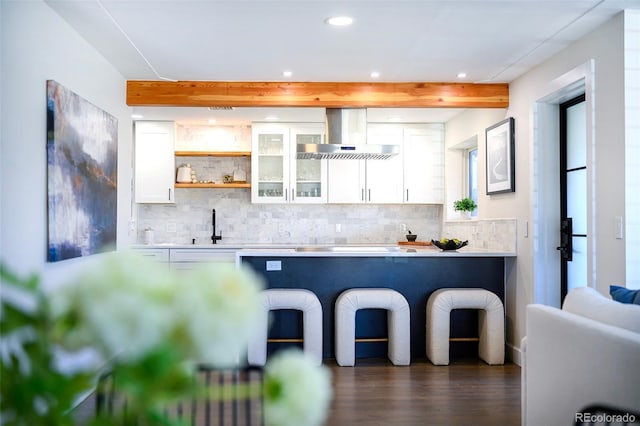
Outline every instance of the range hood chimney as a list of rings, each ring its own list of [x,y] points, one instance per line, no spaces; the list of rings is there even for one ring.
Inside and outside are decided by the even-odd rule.
[[[326,108],[326,131],[327,143],[315,144],[297,144],[297,159],[388,159],[399,154],[399,147],[395,145],[380,145],[366,144],[367,118],[365,108]]]

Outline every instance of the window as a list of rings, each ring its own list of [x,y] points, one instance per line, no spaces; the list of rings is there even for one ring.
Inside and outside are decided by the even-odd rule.
[[[477,203],[478,201],[478,164],[477,160],[478,150],[477,146],[465,150],[465,161],[466,183],[465,194]],[[477,209],[472,212],[472,216],[477,216]]]

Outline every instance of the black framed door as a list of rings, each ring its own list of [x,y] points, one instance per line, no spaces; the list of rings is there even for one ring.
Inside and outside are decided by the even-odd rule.
[[[588,187],[587,172],[586,107],[584,94],[560,104],[560,198],[561,217],[560,230],[560,244],[557,248],[561,257],[561,275],[560,280],[561,302],[571,289],[587,285],[587,192]]]

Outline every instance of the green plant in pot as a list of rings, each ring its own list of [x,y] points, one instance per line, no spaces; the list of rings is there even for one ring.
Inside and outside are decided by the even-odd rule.
[[[477,208],[477,203],[472,199],[467,197],[459,200],[454,201],[454,211],[460,211],[468,218],[470,218],[472,212]]]

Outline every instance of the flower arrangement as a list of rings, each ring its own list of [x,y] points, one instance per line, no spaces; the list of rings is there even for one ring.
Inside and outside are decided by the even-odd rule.
[[[93,387],[99,371],[107,365],[117,375],[119,391],[127,397],[129,415],[134,414],[142,425],[176,425],[162,409],[168,403],[203,394],[190,375],[195,365],[202,362],[219,368],[238,367],[259,317],[261,280],[251,271],[224,265],[207,265],[185,274],[172,272],[131,253],[114,253],[104,256],[101,263],[50,294],[43,293],[36,276],[21,280],[2,266],[2,303],[0,313],[0,373],[2,377],[0,400],[0,423],[14,425],[50,424],[55,425],[73,425],[69,409],[80,394]],[[331,397],[331,380],[328,368],[315,366],[300,350],[282,352],[271,358],[264,371],[263,397],[266,425],[314,425],[323,423]],[[97,417],[93,425],[113,424],[114,420]]]

